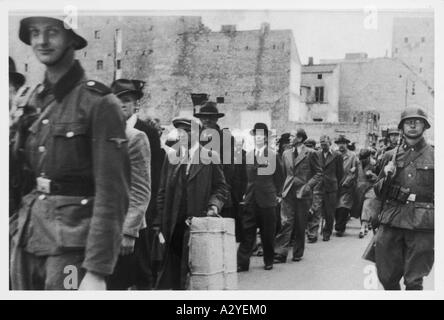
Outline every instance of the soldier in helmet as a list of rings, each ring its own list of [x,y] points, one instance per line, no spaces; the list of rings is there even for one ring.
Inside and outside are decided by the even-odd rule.
[[[10,271],[13,290],[62,290],[67,289],[106,290],[105,277],[112,273],[120,250],[122,227],[128,205],[129,162],[124,118],[118,100],[104,84],[86,79],[84,70],[75,58],[75,51],[84,48],[87,44],[86,40],[65,24],[63,18],[36,16],[20,20],[19,39],[30,46],[37,60],[45,66],[44,82],[31,92],[26,102],[26,108],[35,112],[37,119],[28,126],[19,129],[17,142],[13,152],[21,154],[34,177],[34,189],[22,199],[18,215],[17,231],[14,235]]]
[[[403,110],[398,128],[401,132],[404,141],[400,146],[385,153],[383,160],[383,169],[380,174],[374,188],[377,198],[386,198],[378,219],[380,225],[376,238],[376,248],[375,253],[378,278],[386,290],[400,290],[400,281],[402,277],[407,290],[423,290],[423,278],[429,274],[434,262],[434,148],[427,143],[423,136],[425,131],[431,127],[426,114],[420,106],[410,106]]]

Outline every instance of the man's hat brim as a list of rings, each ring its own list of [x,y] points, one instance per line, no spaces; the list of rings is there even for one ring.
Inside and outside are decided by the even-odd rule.
[[[337,139],[333,142],[335,142],[335,144],[343,143],[347,144],[350,143],[350,140],[349,140],[345,138],[340,138],[342,139]]]
[[[16,86],[21,87],[25,82],[25,77],[21,73],[15,72],[9,72],[9,77],[10,81],[12,81]]]
[[[20,21],[19,38],[24,44],[30,45],[30,40],[29,25],[34,21],[38,19],[43,19],[53,21],[58,23],[62,23],[65,27],[64,21],[58,18],[42,16],[34,16],[25,18]],[[79,50],[85,48],[87,45],[87,40],[76,33],[71,28],[67,29],[70,33],[71,32],[75,40],[76,45],[74,47],[75,50]]]
[[[211,117],[220,118],[225,116],[225,114],[223,113],[214,113],[204,112],[200,112],[193,115],[197,118],[206,117]]]
[[[137,100],[141,99],[143,96],[143,92],[142,92],[138,90],[134,90],[127,89],[116,93],[114,94],[118,97],[119,97],[126,94],[133,94],[135,95]]]

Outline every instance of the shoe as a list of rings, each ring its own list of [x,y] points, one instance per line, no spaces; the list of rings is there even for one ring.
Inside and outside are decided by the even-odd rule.
[[[337,237],[343,237],[344,233],[345,232],[337,231],[336,234]]]
[[[359,233],[359,237],[360,239],[364,238],[365,232],[361,230]]]
[[[238,266],[237,268],[237,272],[244,272],[249,271],[249,267],[242,266]]]
[[[287,258],[283,256],[275,256],[274,259],[274,263],[286,263]]]
[[[327,235],[327,234],[323,236],[323,241],[329,241],[330,239],[330,235]]]
[[[272,264],[270,265],[266,265],[264,266],[264,270],[267,270],[268,271],[273,269],[273,265]]]
[[[302,259],[302,257],[294,257],[293,256],[292,261],[297,262],[301,261]]]
[[[263,255],[263,251],[262,250],[258,250],[257,252],[257,256],[260,257],[264,256]]]
[[[308,238],[308,243],[316,243],[318,239],[317,238],[317,237],[313,238]]]

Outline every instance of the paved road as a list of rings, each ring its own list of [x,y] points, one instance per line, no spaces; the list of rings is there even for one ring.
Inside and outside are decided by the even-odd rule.
[[[342,239],[333,235],[329,242],[319,241],[313,244],[307,243],[304,258],[299,262],[292,262],[290,256],[286,264],[275,264],[274,269],[270,271],[263,270],[263,262],[262,257],[252,257],[250,271],[239,273],[239,290],[246,290],[365,290],[372,282],[368,275],[374,270],[373,264],[360,258],[371,238],[371,233],[363,239],[358,239],[359,229],[359,220],[353,218],[349,223],[346,234]],[[425,279],[424,286],[425,290],[433,290],[433,273]],[[377,281],[373,283],[378,285],[378,290],[383,288]]]

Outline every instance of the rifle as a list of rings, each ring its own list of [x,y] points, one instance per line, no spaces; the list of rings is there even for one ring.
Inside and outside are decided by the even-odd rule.
[[[365,250],[362,257],[364,259],[375,263],[376,261],[375,252],[376,244],[377,230],[380,224],[382,218],[382,214],[384,207],[384,205],[388,197],[389,190],[396,173],[396,158],[399,152],[399,149],[402,144],[402,135],[397,144],[396,150],[393,155],[390,162],[394,163],[395,171],[392,173],[386,176],[381,189],[381,201],[379,211],[376,222],[372,224],[373,237],[368,245]]]

